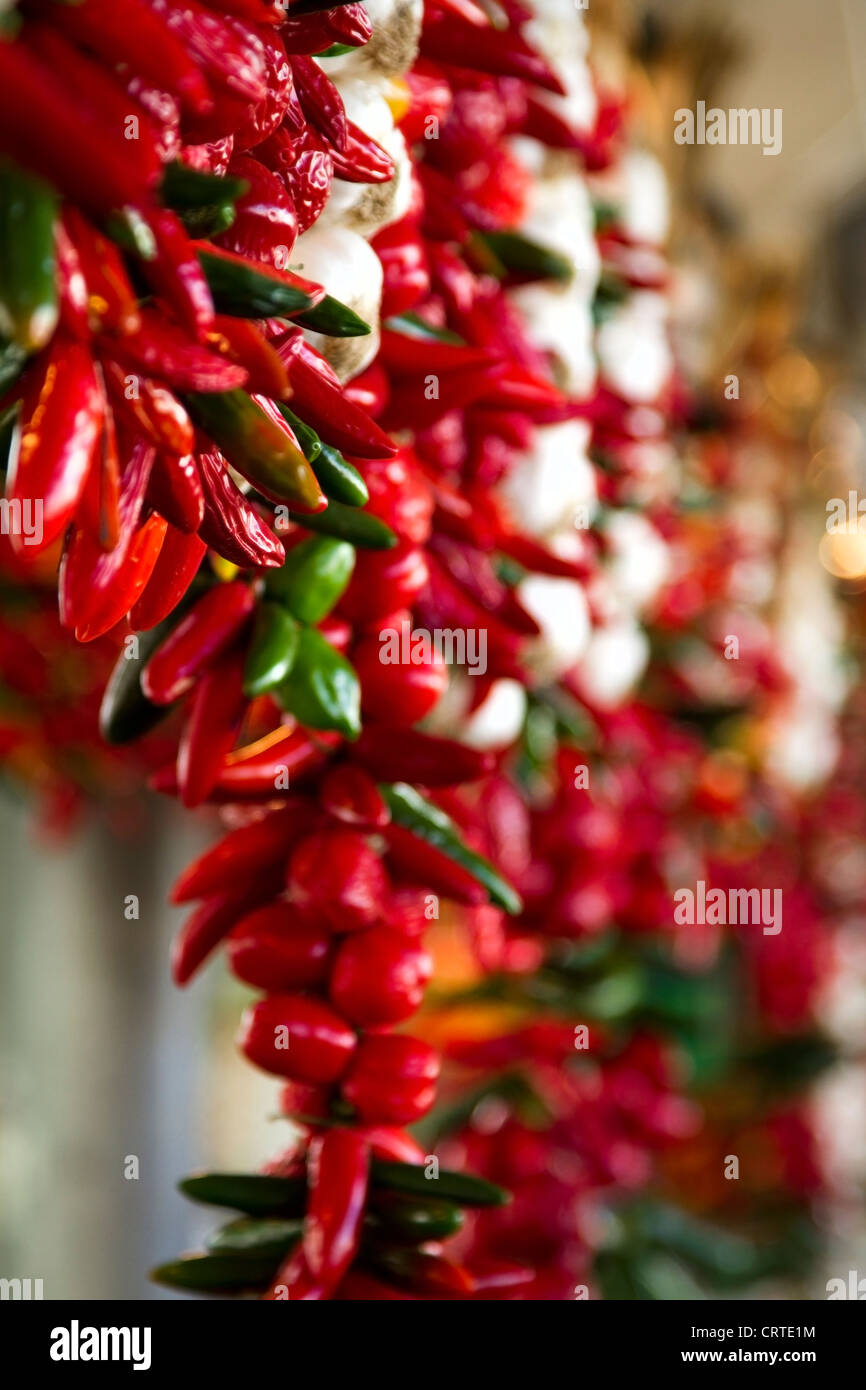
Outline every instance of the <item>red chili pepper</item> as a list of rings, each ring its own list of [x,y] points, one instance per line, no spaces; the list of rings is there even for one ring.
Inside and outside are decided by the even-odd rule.
[[[156,254],[154,258],[141,262],[142,272],[157,292],[170,302],[179,319],[189,330],[195,338],[201,340],[213,324],[214,306],[208,282],[198,258],[195,244],[190,238],[179,216],[169,209],[160,209],[147,219],[156,243]]]
[[[411,96],[409,108],[398,123],[406,142],[410,145],[425,138],[431,127],[429,123],[432,117],[441,127],[446,121],[452,105],[453,95],[451,85],[439,66],[423,58],[418,58],[406,77]]]
[[[348,3],[319,13],[295,17],[289,13],[280,26],[280,33],[288,53],[314,54],[322,52],[336,43],[352,46],[360,46],[368,42],[372,34],[372,25],[362,3]]]
[[[380,427],[368,417],[362,409],[345,398],[339,383],[318,353],[302,341],[295,349],[287,365],[293,396],[293,410],[327,442],[348,453],[363,458],[387,458],[397,452],[397,448]]]
[[[55,69],[41,62],[23,43],[2,39],[0,43],[0,140],[5,151],[20,164],[45,178],[67,197],[100,216],[126,206],[136,206],[148,201],[149,191],[157,177],[143,183],[125,150],[117,147],[114,136],[124,132],[109,130],[82,105],[74,92],[58,82]],[[26,122],[21,119],[21,112],[29,113]]]
[[[281,1266],[265,1298],[273,1300],[286,1297],[290,1300],[328,1298],[339,1284],[353,1260],[359,1246],[368,1185],[369,1148],[357,1133],[347,1128],[335,1128],[310,1140],[307,1159],[309,1198],[301,1245]]]
[[[213,452],[196,454],[195,461],[204,486],[205,508],[200,534],[205,543],[229,561],[242,567],[252,566],[273,568],[281,566],[285,559],[285,550],[279,539],[263,521],[235,484],[221,455]]]
[[[284,793],[291,779],[294,783],[319,770],[327,755],[329,735],[317,735],[316,742],[303,730],[281,728],[249,748],[236,750],[227,759],[218,781],[208,800],[220,802],[238,802],[246,799],[259,800],[264,796],[276,799]],[[152,776],[150,784],[154,790],[171,795],[177,795],[178,785],[175,766],[170,765]],[[339,741],[334,735],[331,743]]]
[[[153,654],[142,671],[141,682],[144,693],[157,705],[172,704],[191,688],[197,676],[212,665],[234,642],[248,621],[255,607],[255,598],[249,586],[240,580],[214,586],[201,598]]]
[[[147,0],[153,10],[163,18],[169,30],[175,34],[197,66],[215,83],[246,103],[259,104],[267,99],[267,76],[261,47],[255,43],[256,35],[242,23],[214,13],[196,0],[182,0],[181,4],[168,0]]]
[[[411,309],[430,293],[430,277],[425,248],[414,219],[406,218],[383,229],[370,241],[382,264],[384,279],[381,308],[381,316],[383,320]],[[436,344],[427,342],[425,346],[435,348]]]
[[[426,1157],[425,1150],[412,1136],[402,1129],[381,1125],[356,1125],[355,1130],[369,1145],[373,1155],[386,1160],[420,1165],[424,1164]]]
[[[273,992],[300,990],[324,984],[329,974],[334,938],[327,928],[307,918],[292,905],[284,902],[275,902],[257,909],[234,927],[227,941],[227,957],[230,968],[238,978],[255,987]]]
[[[145,588],[130,612],[130,622],[137,631],[145,631],[155,627],[175,609],[188,590],[198,572],[206,547],[197,535],[183,532],[168,523],[158,558]]]
[[[81,342],[86,343],[90,340],[91,332],[88,317],[87,289],[78,252],[61,219],[55,225],[55,243],[57,288],[59,303],[59,323],[62,331]]]
[[[204,494],[200,478],[191,454],[182,457],[157,453],[148,486],[148,501],[172,526],[185,533],[192,534],[198,531],[204,516]]]
[[[234,745],[248,701],[243,691],[244,652],[236,649],[222,656],[200,675],[191,697],[189,710],[178,748],[178,783],[181,801],[188,808],[201,804],[219,778],[224,758]]]
[[[345,144],[340,148],[329,142],[328,147],[332,162],[334,175],[348,182],[374,184],[391,181],[395,173],[394,162],[386,150],[352,121],[347,119]]]
[[[556,555],[538,542],[528,537],[511,532],[500,531],[497,540],[497,548],[521,565],[532,571],[553,576],[585,580],[591,575],[593,567],[589,559],[583,560],[569,560]]]
[[[339,1012],[361,1029],[396,1024],[410,1017],[422,1004],[425,990],[433,971],[433,958],[415,942],[382,925],[350,935],[341,943],[333,964],[329,987],[330,998]]]
[[[370,637],[361,641],[353,651],[352,662],[361,683],[363,711],[370,720],[384,720],[397,727],[413,725],[435,708],[448,686],[448,666],[442,655],[431,646],[418,657],[411,655],[409,665],[400,660],[387,660],[380,637]],[[394,629],[398,646],[401,633]]]
[[[321,915],[332,931],[338,933],[355,931],[372,924],[377,918],[387,886],[385,874],[380,858],[358,832],[340,829],[330,829],[307,837],[293,852],[288,869],[287,882],[292,900]]]
[[[103,369],[113,410],[121,412],[134,426],[137,433],[142,433],[161,450],[177,458],[191,455],[195,447],[195,432],[188,413],[168,388],[146,377],[137,377],[132,383],[119,364],[101,359]]]
[[[11,541],[16,550],[25,548],[35,555],[50,546],[65,529],[79,506],[102,431],[105,406],[92,359],[86,347],[57,333],[49,345],[35,361],[27,374],[21,406],[17,451],[13,450],[7,494],[9,501],[21,505],[42,504],[42,532],[40,537],[12,534]]]
[[[442,63],[467,67],[499,76],[517,77],[560,95],[566,95],[562,83],[544,59],[530,47],[515,28],[499,29],[488,26],[480,33],[478,27],[453,14],[428,6],[425,10],[420,46],[422,56]]]
[[[245,369],[197,343],[191,342],[182,331],[153,309],[143,309],[141,317],[141,326],[137,332],[130,332],[112,342],[112,356],[122,365],[134,372],[139,371],[148,377],[162,378],[178,389],[207,392],[230,390],[245,384],[248,375]]]
[[[285,19],[286,0],[219,0],[219,4],[211,0],[204,0],[208,7],[214,9],[219,13],[225,13],[238,16],[257,24],[281,25]]]
[[[286,398],[290,394],[287,371],[278,354],[251,322],[239,318],[219,315],[215,318],[209,339],[226,357],[244,368],[249,391],[277,400]]]
[[[390,813],[371,776],[360,767],[344,764],[330,768],[323,779],[319,797],[322,807],[332,818],[355,828],[370,830],[380,828],[390,822]]]
[[[346,151],[348,131],[346,114],[342,99],[337,89],[319,65],[311,57],[298,54],[292,58],[291,64],[295,85],[304,114],[308,122],[317,130],[339,151]]]
[[[382,334],[382,351],[384,364],[393,375],[414,377],[412,390],[418,392],[417,374],[461,372],[489,367],[496,364],[497,355],[486,348],[477,348],[465,344],[439,340],[431,336],[414,336],[408,332],[399,332],[385,327]],[[461,392],[460,404],[464,403]],[[468,399],[475,399],[471,393]]]
[[[351,759],[365,768],[370,775],[384,782],[405,781],[433,787],[474,781],[494,770],[495,760],[492,754],[482,752],[452,740],[432,736],[417,730],[389,728],[386,724],[373,724],[365,727],[350,751]]]
[[[340,601],[340,611],[351,620],[377,627],[380,620],[412,604],[428,582],[429,574],[426,553],[421,547],[402,542],[389,550],[380,552],[359,552],[350,586]]]
[[[161,173],[161,164],[156,147],[155,133],[145,112],[134,116],[138,123],[133,140],[129,138],[130,103],[128,94],[106,67],[92,60],[71,43],[52,25],[37,22],[24,24],[19,41],[55,74],[62,74],[63,92],[73,97],[87,119],[102,126],[106,139],[134,173],[141,190],[155,187]],[[69,139],[69,133],[64,131],[64,145]]]
[[[395,876],[412,883],[423,882],[433,892],[470,906],[476,906],[488,901],[485,891],[474,877],[439,850],[402,827],[392,824],[382,832],[386,839],[388,868]]]
[[[423,196],[422,233],[429,242],[456,242],[463,246],[470,233],[469,222],[454,201],[452,185],[444,175],[430,165],[420,164],[415,171]]]
[[[547,146],[556,149],[579,150],[583,147],[581,138],[568,122],[544,100],[528,91],[525,102],[525,113],[520,126],[521,132]]]
[[[245,1056],[255,1065],[268,1072],[305,1083],[326,1084],[338,1081],[345,1071],[356,1049],[357,1039],[354,1031],[332,1010],[317,1000],[294,994],[273,994],[249,1007],[243,1015],[238,1043]]]
[[[299,135],[294,135],[284,127],[275,131],[257,151],[261,158],[275,174],[279,175],[292,201],[297,219],[298,235],[302,234],[317,220],[328,199],[333,171],[331,155],[306,125]]]
[[[225,893],[207,899],[188,917],[179,931],[172,946],[171,963],[172,978],[177,986],[185,985],[206,959],[228,934],[234,924],[245,916],[269,894],[271,886],[263,880],[257,880],[243,892]]]
[[[118,543],[109,553],[103,553],[95,541],[79,527],[75,529],[61,564],[60,591],[61,619],[65,626],[73,628],[78,642],[93,641],[114,627],[133,607],[148,581],[156,563],[166,530],[166,522],[155,513],[141,522],[142,509],[153,456],[151,449],[136,444],[124,471],[119,508],[120,523]]]
[[[237,883],[239,874],[243,873],[251,878],[268,867],[283,861],[300,830],[308,828],[311,808],[308,802],[296,798],[295,802],[231,831],[188,866],[176,881],[172,890],[171,902],[179,904],[216,893],[227,892]]]
[[[118,458],[116,432],[111,410],[105,410],[101,438],[95,450],[77,515],[79,524],[91,537],[103,551],[111,550],[117,543],[119,531],[120,468]]]
[[[201,113],[212,104],[207,83],[184,47],[141,0],[126,0],[121,10],[112,0],[80,0],[58,12],[52,4],[41,7],[43,15],[50,10],[52,23],[81,45],[100,56],[112,68],[118,63],[125,64],[137,73],[177,96],[188,109]]]
[[[372,1034],[361,1039],[341,1086],[342,1096],[356,1108],[362,1120],[369,1122],[401,1125],[416,1122],[430,1109],[435,1099],[435,1083],[439,1074],[440,1064],[437,1052],[427,1042],[402,1034]]]
[[[390,388],[387,375],[380,363],[376,361],[344,386],[344,397],[359,406],[375,419],[381,414],[387,403]]]
[[[87,291],[87,301],[90,323],[95,332],[105,327],[118,335],[136,331],[140,326],[140,316],[137,296],[131,284],[118,248],[95,228],[71,202],[63,207],[62,222],[77,252]]]
[[[251,155],[234,155],[229,167],[230,175],[247,181],[248,189],[235,203],[235,218],[231,226],[218,237],[218,244],[257,263],[262,263],[280,270],[286,268],[298,234],[298,222],[293,202],[280,177]]]

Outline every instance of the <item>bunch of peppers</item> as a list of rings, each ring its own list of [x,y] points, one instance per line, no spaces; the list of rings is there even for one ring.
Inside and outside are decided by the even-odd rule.
[[[571,1297],[572,1282],[587,1278],[589,1244],[573,1200],[600,1189],[639,1190],[651,1171],[646,1155],[695,1130],[695,1109],[679,1094],[675,1060],[655,1037],[622,1033],[644,1020],[631,955],[614,946],[619,1014],[596,1019],[612,1049],[589,1084],[564,1070],[574,1029],[542,1025],[481,1045],[448,1049],[459,1067],[529,1068],[555,1122],[547,1132],[519,1118],[466,1134],[452,1151],[486,1176],[447,1170],[405,1130],[430,1114],[440,1069],[437,1048],[401,1028],[420,1007],[434,966],[422,939],[443,898],[456,906],[484,971],[517,990],[590,988],[601,967],[591,937],[613,914],[635,938],[669,915],[656,855],[659,834],[676,839],[695,804],[642,781],[623,758],[610,807],[568,794],[573,741],[552,756],[559,798],[531,821],[507,758],[415,729],[444,695],[449,671],[435,649],[408,663],[382,663],[380,635],[410,625],[484,633],[489,669],[475,684],[478,704],[500,678],[533,686],[525,650],[540,629],[515,590],[520,575],[589,581],[604,558],[604,533],[590,531],[567,557],[524,532],[497,489],[540,425],[590,419],[608,503],[621,501],[618,461],[643,428],[629,404],[601,385],[589,400],[569,396],[507,296],[512,287],[570,277],[569,260],[519,232],[532,181],[505,140],[521,134],[603,170],[622,146],[622,106],[601,100],[593,132],[575,130],[543,97],[563,87],[524,33],[532,12],[509,0],[496,27],[472,0],[433,0],[425,6],[417,59],[392,107],[412,158],[409,210],[372,239],[384,273],[379,356],[347,384],[308,340],[367,335],[371,325],[290,267],[294,243],[324,212],[333,179],[375,185],[393,178],[393,158],[349,119],[326,60],[367,43],[372,29],[362,5],[296,0],[133,0],[119,17],[104,0],[26,0],[5,19],[0,51],[0,370],[9,504],[42,504],[42,536],[34,547],[13,536],[19,566],[60,564],[60,620],[78,641],[122,645],[99,712],[103,737],[119,748],[178,724],[151,784],[189,807],[217,806],[226,834],[180,876],[173,900],[197,904],[178,935],[171,966],[183,985],[221,945],[234,975],[263,994],[244,1016],[239,1045],[252,1063],[285,1081],[281,1105],[299,1137],[263,1174],[198,1174],[182,1184],[191,1198],[240,1213],[211,1237],[207,1252],[164,1265],[156,1276],[177,1288],[288,1299]],[[679,733],[635,709],[618,725],[598,718],[604,757],[632,743],[661,767],[696,758]],[[606,265],[625,289],[664,283],[664,268],[635,255],[619,226],[599,232]],[[540,1156],[577,1146],[580,1171],[539,1189]],[[561,957],[563,939],[588,937],[589,958]]]

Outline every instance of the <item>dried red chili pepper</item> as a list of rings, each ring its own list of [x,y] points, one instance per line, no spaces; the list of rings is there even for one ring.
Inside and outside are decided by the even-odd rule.
[[[225,460],[217,453],[198,453],[194,459],[204,486],[204,516],[200,528],[201,538],[212,548],[229,561],[242,567],[280,567],[285,559],[284,547],[278,538],[262,520],[229,475]]]
[[[386,150],[352,121],[346,120],[346,140],[341,148],[329,142],[328,147],[335,176],[348,182],[378,184],[393,179],[395,172],[394,162]]]
[[[191,454],[182,457],[157,453],[148,485],[148,501],[169,523],[180,531],[190,534],[195,533],[201,525],[204,515],[204,491]]]
[[[346,151],[348,135],[346,112],[339,92],[320,66],[310,57],[298,54],[291,59],[291,66],[297,92],[307,121],[313,126],[339,151]]]

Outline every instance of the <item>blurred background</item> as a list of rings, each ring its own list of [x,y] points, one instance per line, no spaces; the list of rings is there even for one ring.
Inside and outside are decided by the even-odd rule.
[[[726,0],[661,0],[629,11],[604,6],[612,43],[629,43],[635,62],[637,127],[671,179],[674,325],[681,356],[709,409],[722,398],[725,376],[739,374],[745,413],[760,423],[752,450],[733,478],[732,502],[783,518],[785,564],[773,614],[806,689],[800,722],[763,731],[780,775],[817,786],[833,767],[855,778],[864,764],[864,701],[853,678],[866,638],[866,537],[827,534],[826,499],[866,489],[866,9],[860,0]],[[277,1085],[242,1064],[231,1043],[244,993],[217,961],[182,994],[167,979],[169,944],[181,914],[164,906],[172,878],[211,835],[211,827],[131,791],[60,834],[70,808],[53,801],[35,830],[32,805],[9,777],[0,798],[0,1210],[0,1273],[43,1279],[46,1298],[171,1298],[146,1281],[149,1266],[197,1243],[214,1222],[174,1193],[177,1176],[197,1166],[252,1168],[286,1142],[286,1122],[275,1118]],[[843,1062],[820,1084],[814,1116],[838,1179],[833,1201],[818,1207],[828,1242],[797,1292],[822,1298],[828,1277],[866,1266],[861,1196],[866,1163],[866,1089],[863,1065],[866,963],[862,827],[850,822],[842,840],[828,839],[820,867],[837,899],[841,963],[820,1008],[845,1039]],[[722,107],[782,108],[783,151],[770,159],[757,147],[678,147],[672,140],[674,110],[699,100]],[[822,645],[842,652],[841,665],[822,663]],[[779,1296],[773,1285],[741,1296]]]

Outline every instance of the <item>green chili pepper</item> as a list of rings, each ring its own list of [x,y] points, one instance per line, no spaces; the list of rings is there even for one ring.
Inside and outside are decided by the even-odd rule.
[[[322,442],[318,435],[311,427],[301,420],[289,409],[281,403],[277,403],[280,411],[292,429],[307,460],[312,464],[322,448]]]
[[[191,1199],[204,1204],[227,1207],[250,1215],[295,1217],[302,1216],[305,1210],[307,1186],[305,1177],[279,1177],[267,1175],[213,1172],[190,1175],[179,1182],[179,1190]]]
[[[347,461],[339,450],[321,440],[318,434],[283,404],[278,403],[278,408],[293,430],[307,460],[310,464],[325,495],[350,507],[362,507],[369,501],[369,493],[363,478],[356,468]]]
[[[369,493],[364,479],[355,467],[346,460],[340,451],[328,444],[322,443],[321,449],[313,460],[311,465],[322,490],[328,498],[353,508],[363,507],[369,500]]]
[[[477,238],[483,246],[490,250],[507,271],[564,281],[573,278],[575,267],[569,258],[516,232],[511,231],[477,232]]]
[[[298,653],[289,676],[277,689],[276,695],[281,706],[296,717],[300,723],[309,728],[337,731],[353,741],[360,735],[360,686],[357,675],[349,662],[337,652],[315,628],[306,628],[301,631]]]
[[[279,1265],[279,1257],[270,1256],[207,1254],[187,1256],[154,1269],[150,1277],[155,1282],[172,1287],[196,1291],[231,1292],[264,1288],[270,1283]]]
[[[397,536],[385,522],[369,513],[330,499],[327,510],[300,518],[301,523],[306,529],[347,541],[359,549],[384,550],[393,548],[397,543]]]
[[[231,464],[267,497],[274,501],[299,504],[303,508],[319,505],[321,493],[311,468],[301,451],[275,421],[271,420],[254,400],[241,389],[226,392],[190,393],[184,397],[187,408],[196,422],[214,441]]]
[[[300,629],[298,623],[281,604],[267,602],[259,605],[253,637],[245,661],[243,688],[245,694],[250,697],[261,695],[274,688],[289,674],[298,649]]]
[[[269,594],[277,598],[301,621],[308,624],[317,624],[329,613],[347,587],[355,565],[355,549],[349,543],[330,538],[311,537],[290,550],[283,567],[269,571],[266,581]]]
[[[440,1169],[437,1177],[426,1177],[425,1166],[384,1160],[373,1157],[370,1172],[372,1186],[408,1194],[429,1196],[435,1194],[436,1199],[465,1206],[503,1206],[511,1200],[511,1194],[503,1188],[473,1174]]]
[[[426,1199],[384,1191],[372,1193],[367,1221],[371,1231],[384,1241],[403,1244],[423,1244],[428,1241],[447,1238],[457,1233],[463,1227],[464,1215],[459,1206],[452,1202],[434,1199]]]
[[[177,624],[178,614],[177,608],[169,617],[152,629],[136,635],[137,654],[128,655],[126,646],[121,650],[103,695],[99,713],[99,726],[102,737],[110,744],[124,744],[135,740],[147,733],[170,713],[170,707],[152,703],[143,692],[140,679],[141,673],[150,656]]]
[[[52,337],[59,315],[56,282],[55,226],[59,201],[53,191],[39,180],[4,162],[0,167],[0,332],[28,353],[38,350]]]
[[[302,1233],[302,1220],[268,1218],[262,1219],[239,1218],[215,1231],[206,1241],[206,1247],[209,1254],[254,1256],[262,1258],[280,1259],[296,1244]]]
[[[213,298],[214,305],[218,313],[247,318],[261,318],[289,316],[312,307],[312,298],[299,285],[229,259],[199,249],[198,257]]]
[[[369,324],[346,305],[332,296],[326,295],[317,305],[294,317],[294,321],[308,329],[330,337],[352,337],[369,335],[372,330]]]
[[[417,340],[441,342],[457,346],[466,346],[465,340],[451,330],[432,325],[415,313],[408,311],[401,314],[393,316],[384,322],[383,327],[388,330]]]
[[[463,841],[456,825],[448,815],[405,783],[381,784],[379,789],[391,812],[392,820],[434,846],[469,872],[487,889],[491,901],[512,915],[517,915],[523,909],[520,897],[490,862],[469,848]]]
[[[248,184],[246,180],[218,175],[194,169],[175,160],[164,167],[161,185],[161,202],[179,213],[191,209],[201,209],[234,202],[248,190]]]

